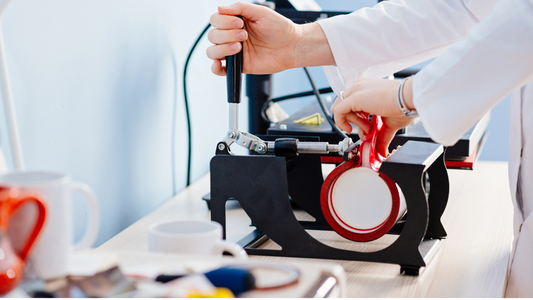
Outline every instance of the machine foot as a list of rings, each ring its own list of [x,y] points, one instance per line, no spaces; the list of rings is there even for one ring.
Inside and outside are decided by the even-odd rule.
[[[420,267],[414,266],[401,266],[401,269],[400,274],[403,274],[411,276],[418,276],[420,273]]]

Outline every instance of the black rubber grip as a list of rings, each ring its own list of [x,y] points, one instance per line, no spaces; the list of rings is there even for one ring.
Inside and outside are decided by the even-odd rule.
[[[282,156],[288,158],[296,157],[298,154],[297,146],[299,140],[294,138],[279,138],[275,140],[274,149],[276,157],[277,156]]]
[[[226,67],[227,73],[226,77],[227,85],[227,95],[228,103],[240,103],[241,97],[242,82],[243,60],[243,52],[241,46],[241,51],[237,54],[226,57]]]

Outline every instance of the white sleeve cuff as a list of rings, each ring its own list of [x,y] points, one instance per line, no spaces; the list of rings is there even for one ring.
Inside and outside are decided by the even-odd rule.
[[[413,103],[418,113],[424,128],[431,138],[434,141],[445,146],[450,146],[455,145],[461,136],[451,134],[452,131],[447,129],[446,122],[443,118],[447,112],[439,111],[441,107],[424,98],[421,94],[422,89],[420,76],[414,76],[412,88],[413,90]]]
[[[348,57],[347,52],[343,49],[349,49],[350,45],[345,45],[343,39],[335,27],[335,23],[338,22],[338,18],[343,18],[340,15],[336,20],[330,18],[317,21],[317,22],[322,28],[325,34],[331,49],[337,67],[329,67],[324,69],[332,87],[334,89],[344,90],[346,86],[351,86],[355,81],[354,75],[348,75],[344,78],[343,74],[352,74],[344,62],[350,61],[354,57]],[[344,37],[350,40],[351,37]]]
[[[337,67],[333,66],[324,66],[323,68],[329,82],[334,93],[338,95],[340,94],[340,92],[345,90],[346,89],[343,78],[339,71]]]

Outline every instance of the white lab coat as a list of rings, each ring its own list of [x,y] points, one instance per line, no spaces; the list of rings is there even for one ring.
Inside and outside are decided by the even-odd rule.
[[[533,82],[533,0],[392,0],[347,15],[319,21],[325,33],[333,53],[337,67],[325,67],[326,74],[334,90],[338,93],[361,77],[382,78],[404,68],[436,56],[435,60],[416,75],[413,83],[414,103],[425,127],[432,139],[445,145],[452,145],[487,112],[512,91],[510,135],[509,166],[510,189],[515,209],[514,228],[514,237],[506,297],[533,297]],[[520,197],[516,198],[519,173],[521,178]]]

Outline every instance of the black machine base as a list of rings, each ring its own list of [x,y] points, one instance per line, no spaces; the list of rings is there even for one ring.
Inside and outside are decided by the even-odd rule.
[[[406,200],[408,212],[403,220],[392,229],[390,234],[399,234],[398,238],[390,245],[376,252],[360,252],[335,248],[324,244],[310,235],[306,230],[332,230],[323,215],[320,205],[320,191],[323,181],[319,155],[303,155],[290,159],[273,156],[236,156],[219,152],[211,161],[211,219],[222,225],[226,237],[226,217],[225,204],[228,199],[237,199],[257,230],[239,241],[249,255],[263,255],[365,261],[397,264],[401,266],[401,272],[407,275],[418,275],[420,267],[425,267],[440,246],[440,239],[447,237],[440,220],[447,203],[449,188],[447,171],[444,162],[444,151],[441,145],[430,143],[409,141],[383,162],[380,171],[389,177],[400,186]],[[314,222],[297,220],[292,210],[289,196],[298,206],[315,218]],[[257,248],[269,238],[280,246],[281,250],[261,249]]]
[[[258,249],[258,248],[269,240],[268,236],[256,229],[237,242],[237,243],[246,250],[248,254],[253,255],[280,256],[291,256],[285,254],[283,250]],[[424,238],[421,242],[419,248],[420,254],[427,265],[439,249],[442,241],[439,239]],[[401,265],[400,274],[411,275],[419,275],[420,273],[421,266]],[[334,257],[321,257],[319,258],[334,259]],[[355,260],[362,260],[360,259],[352,259]],[[306,255],[301,257],[307,257]]]

